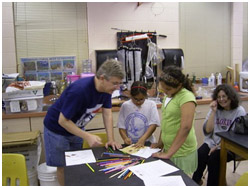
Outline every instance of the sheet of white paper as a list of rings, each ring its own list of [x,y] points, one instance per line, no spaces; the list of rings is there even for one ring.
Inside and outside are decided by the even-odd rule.
[[[145,148],[141,148],[138,152],[131,154],[133,155],[145,158],[149,158],[152,154],[157,152],[161,150],[160,148],[156,148],[144,147]]]
[[[5,78],[8,79],[13,79],[17,78],[18,75],[19,77],[19,73],[12,73],[10,74],[6,74],[2,75],[3,79]]]
[[[91,149],[89,150],[83,150],[79,151],[65,152],[66,167],[67,166],[76,165],[80,164],[91,163],[95,163],[96,161],[96,160],[93,153]]]
[[[152,176],[148,178],[143,180],[146,187],[147,186],[186,186],[181,176],[172,176],[160,177],[156,177]]]
[[[34,99],[30,100],[27,100],[28,111],[32,111],[37,109],[38,107],[37,101]]]
[[[20,112],[21,111],[20,106],[20,102],[18,101],[10,101],[10,111],[13,112]]]
[[[158,161],[154,161],[145,163],[130,167],[128,169],[134,173],[137,176],[141,179],[143,180],[151,177],[154,176],[158,177],[164,175],[180,170],[175,167],[166,163],[161,160],[156,160]]]

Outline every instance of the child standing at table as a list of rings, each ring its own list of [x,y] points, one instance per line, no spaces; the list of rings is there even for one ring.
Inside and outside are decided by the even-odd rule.
[[[135,144],[135,147],[143,147],[146,141],[153,143],[157,142],[152,132],[155,132],[156,127],[160,125],[160,120],[158,112],[156,103],[147,99],[147,87],[145,83],[140,81],[137,81],[132,84],[130,93],[131,95],[131,99],[123,103],[120,110],[119,117],[117,125],[119,129],[119,132],[126,145]]]
[[[161,131],[161,135],[157,144],[152,144],[151,147],[154,148],[163,148],[163,152],[154,153],[152,156],[157,158],[164,159],[170,159],[173,163],[187,174],[189,175],[193,173],[196,169],[198,160],[197,151],[197,142],[195,134],[194,125],[194,118],[196,103],[196,101],[192,85],[188,77],[184,75],[179,67],[173,66],[167,66],[162,72],[159,79],[159,89],[167,95],[164,98],[162,106]]]

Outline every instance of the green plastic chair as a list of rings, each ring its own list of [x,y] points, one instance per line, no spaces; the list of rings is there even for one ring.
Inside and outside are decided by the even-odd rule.
[[[4,186],[8,185],[13,186],[21,185],[19,186],[27,186],[29,185],[27,171],[26,163],[24,155],[20,154],[8,153],[3,153],[2,156],[2,185]]]
[[[236,183],[235,186],[248,186],[248,172],[245,172],[239,179]]]
[[[99,146],[105,146],[106,142],[108,141],[107,134],[104,132],[99,132],[95,133],[91,133],[100,137],[103,144]],[[83,148],[85,148],[83,149],[90,148],[89,143],[88,145],[87,141],[84,141],[83,144]]]

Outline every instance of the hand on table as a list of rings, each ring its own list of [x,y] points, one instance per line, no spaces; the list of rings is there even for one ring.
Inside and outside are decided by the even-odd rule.
[[[144,147],[145,143],[145,140],[139,139],[137,143],[133,145],[135,146],[133,147],[140,148]]]
[[[113,150],[119,149],[122,148],[122,145],[114,141],[108,141],[105,145],[106,148],[108,148],[108,146],[111,146]]]
[[[164,159],[170,159],[170,158],[167,154],[167,153],[162,152],[158,152],[153,154],[152,153],[152,157]]]

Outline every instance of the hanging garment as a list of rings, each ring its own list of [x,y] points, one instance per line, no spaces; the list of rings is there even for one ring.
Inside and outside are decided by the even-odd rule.
[[[128,63],[128,47],[124,46],[120,47],[119,47],[117,51],[118,60],[122,63],[122,68],[125,76],[123,80],[121,80],[125,83],[127,83],[129,78],[130,80],[131,78],[131,73],[130,75],[128,68],[129,70]]]
[[[155,65],[159,63],[163,60],[164,60],[165,56],[164,58],[164,54],[162,50],[162,49],[159,48],[155,43],[151,42],[150,38],[148,41],[149,41],[148,44],[148,53],[147,60],[146,64],[147,62],[148,66],[151,60],[154,66]]]
[[[154,43],[149,39],[148,40],[148,54],[147,58],[145,71],[145,75],[147,78],[147,79],[158,76],[156,74],[156,66],[161,64],[160,63],[165,59],[162,49],[161,49]],[[154,75],[151,74],[154,73]],[[150,65],[151,62],[151,67]]]
[[[142,70],[142,64],[141,51],[143,51],[139,48],[129,48],[128,55],[128,59],[129,61],[128,66],[129,64],[129,68],[131,71],[131,80],[132,82],[137,81],[141,80],[140,79],[141,74]]]

